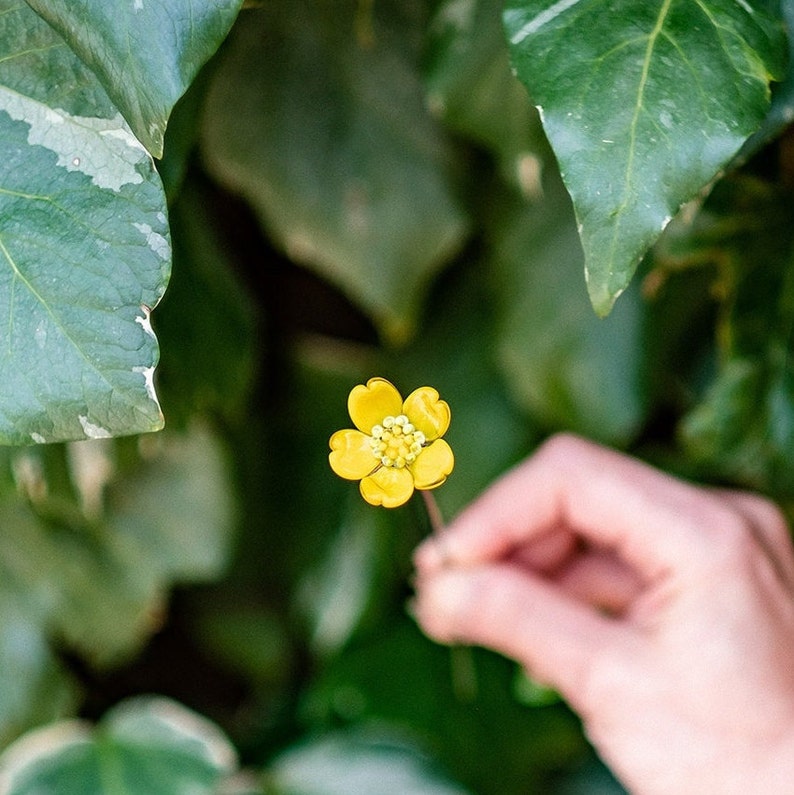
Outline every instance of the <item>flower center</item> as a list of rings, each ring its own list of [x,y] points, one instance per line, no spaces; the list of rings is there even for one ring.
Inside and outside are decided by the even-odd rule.
[[[386,467],[402,468],[416,460],[423,447],[427,444],[426,436],[411,424],[407,416],[402,414],[397,416],[386,416],[381,423],[373,426],[370,438],[370,443],[373,454]]]

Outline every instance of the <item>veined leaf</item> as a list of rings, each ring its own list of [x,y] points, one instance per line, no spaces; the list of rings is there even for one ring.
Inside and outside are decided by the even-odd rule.
[[[189,792],[198,795],[216,793],[220,778],[237,768],[236,754],[230,743],[217,726],[174,701],[157,697],[139,697],[121,703],[108,712],[95,731],[82,721],[64,721],[33,731],[10,746],[0,757],[0,790],[6,795],[32,795],[36,793],[80,793],[84,795],[170,795]]]
[[[0,37],[6,49],[0,62],[0,327],[0,443],[11,444],[90,438],[157,430],[163,421],[152,380],[159,349],[148,318],[163,293],[170,269],[170,246],[164,193],[152,161],[89,70],[84,67],[55,32],[26,6],[7,0],[0,0]]]
[[[779,20],[766,12],[766,4],[715,0],[621,0],[617,3],[598,0],[509,0],[504,15],[514,67],[541,111],[545,128],[576,210],[585,256],[585,269],[591,301],[599,314],[606,314],[629,282],[642,256],[682,205],[711,181],[761,123],[769,106],[769,80],[781,76],[786,44]]]
[[[61,34],[73,51],[91,68],[138,138],[156,158],[162,157],[165,128],[172,108],[188,87],[200,68],[215,51],[227,34],[242,4],[242,0],[135,0],[122,3],[110,3],[105,0],[27,0],[28,4]]]

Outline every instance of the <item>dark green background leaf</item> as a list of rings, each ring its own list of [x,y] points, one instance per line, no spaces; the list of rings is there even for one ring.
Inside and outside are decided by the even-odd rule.
[[[640,346],[643,309],[638,289],[630,290],[609,318],[595,317],[580,279],[582,255],[569,199],[557,177],[552,174],[546,181],[542,200],[528,201],[509,195],[494,199],[491,207],[495,221],[490,233],[493,240],[493,287],[499,303],[499,359],[505,378],[518,402],[550,429],[574,431],[603,441],[625,444],[640,427],[645,414],[646,403],[643,386]]]
[[[425,109],[419,73],[420,3],[389,0],[372,5],[371,35],[355,28],[356,4],[353,0],[330,4],[313,0],[297,0],[289,3],[271,3],[244,14],[232,37],[208,99],[203,151],[210,169],[220,180],[249,200],[268,231],[293,259],[305,263],[342,288],[370,314],[388,339],[401,342],[412,333],[419,305],[430,277],[460,245],[468,225],[451,180],[452,152],[444,135]]]

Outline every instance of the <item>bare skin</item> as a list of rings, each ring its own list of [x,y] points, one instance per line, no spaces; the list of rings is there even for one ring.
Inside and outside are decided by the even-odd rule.
[[[556,688],[581,715],[590,740],[623,783],[636,795],[774,795],[794,792],[794,554],[786,524],[776,506],[753,494],[705,489],[675,479],[633,459],[571,436],[556,436],[488,490],[443,532],[417,549],[417,617],[424,630],[437,641],[484,645],[517,660],[537,679]]]

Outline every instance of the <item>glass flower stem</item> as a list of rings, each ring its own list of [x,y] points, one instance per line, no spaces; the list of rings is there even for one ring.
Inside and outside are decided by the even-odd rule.
[[[478,686],[474,659],[471,648],[467,646],[453,645],[450,649],[450,667],[453,692],[458,701],[467,703],[476,700],[478,693]],[[436,500],[431,491],[427,490],[421,490],[430,524],[434,535],[440,535],[444,529],[444,521]]]

